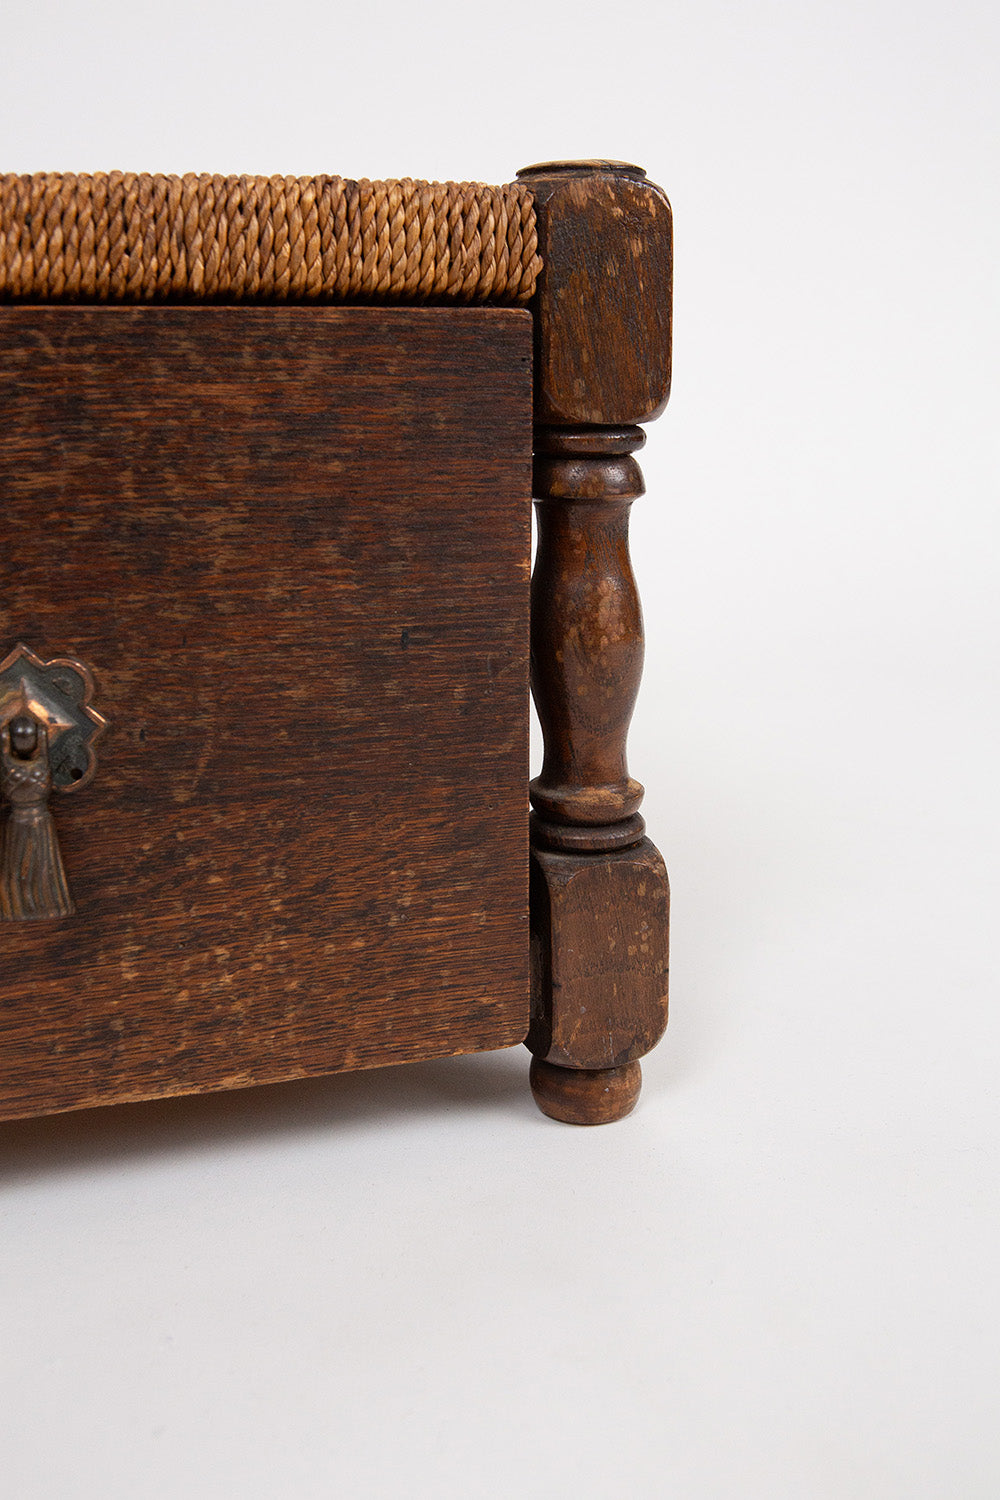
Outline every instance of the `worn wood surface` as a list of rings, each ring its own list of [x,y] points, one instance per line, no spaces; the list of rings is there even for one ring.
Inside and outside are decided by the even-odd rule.
[[[65,920],[0,924],[0,1114],[10,1117],[89,1104],[240,1085],[510,1044],[524,1038],[528,1017],[526,734],[531,317],[500,309],[0,307],[0,658],[20,639],[45,658],[73,654],[94,669],[97,708],[109,718],[93,783],[52,806],[78,914]]]
[[[535,1057],[531,1076],[534,1096],[545,1113],[572,1123],[604,1123],[632,1110],[642,1081],[638,1059],[657,1043],[667,1020],[668,885],[662,859],[644,834],[641,785],[628,773],[627,734],[639,686],[643,656],[642,616],[627,546],[629,506],[645,489],[634,453],[645,441],[638,425],[660,414],[669,396],[671,361],[672,220],[668,199],[638,168],[609,161],[546,163],[519,173],[534,194],[544,268],[533,305],[535,316],[535,454],[533,492],[538,502],[539,543],[532,586],[532,686],[545,743],[543,770],[531,785],[533,1003],[528,1044]]]
[[[561,1122],[582,1125],[602,1125],[622,1119],[632,1112],[638,1099],[642,1080],[641,1064],[637,1061],[617,1067],[594,1070],[574,1069],[552,1065],[535,1057],[532,1061],[529,1074],[533,1096],[542,1112]]]
[[[531,782],[531,802],[539,817],[535,840],[551,847],[597,851],[636,843],[645,826],[638,814],[644,788],[629,775],[626,752],[628,729],[638,692],[643,660],[642,614],[629,554],[628,523],[631,500],[644,492],[641,472],[631,453],[645,441],[639,427],[618,429],[543,429],[536,433],[533,489],[537,501],[539,540],[532,582],[532,689],[544,737],[545,754],[541,774]]]
[[[527,1043],[534,1054],[559,1067],[593,1069],[618,1067],[640,1059],[657,1044],[668,1022],[668,985],[669,886],[663,860],[653,844],[645,838],[634,847],[598,855],[564,853],[536,847],[532,853],[532,1022]]]
[[[637,167],[615,162],[545,163],[522,170],[517,176],[531,188],[535,204],[542,268],[535,299],[536,422],[546,424],[635,424],[650,421],[663,411],[669,395],[671,375],[672,215],[666,195]]]

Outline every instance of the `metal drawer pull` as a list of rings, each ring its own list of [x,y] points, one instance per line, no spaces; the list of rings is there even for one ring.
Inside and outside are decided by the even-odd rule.
[[[45,663],[21,643],[0,664],[0,798],[8,811],[0,834],[0,919],[10,921],[69,916],[74,912],[49,802],[52,791],[74,791],[91,779],[97,766],[94,744],[108,721],[89,705],[95,687],[88,668],[75,659],[61,658]]]

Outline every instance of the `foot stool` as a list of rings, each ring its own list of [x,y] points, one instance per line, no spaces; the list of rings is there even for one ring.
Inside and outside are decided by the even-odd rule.
[[[668,201],[639,168],[607,161],[532,166],[511,185],[134,175],[0,177],[0,1119],[236,1087],[527,1043],[536,1102],[558,1120],[599,1124],[628,1114],[667,1016],[668,884],[662,860],[646,836],[625,747],[642,665],[642,620],[628,553],[628,507],[644,488],[635,453],[667,399],[670,379],[671,217]],[[545,747],[543,769],[527,788],[528,665]],[[529,586],[531,497],[538,503],[538,553]]]

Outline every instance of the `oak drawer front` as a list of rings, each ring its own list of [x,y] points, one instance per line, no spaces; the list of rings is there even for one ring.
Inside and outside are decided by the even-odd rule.
[[[527,1031],[527,656],[531,399],[529,314],[496,308],[0,307],[0,659],[22,642],[43,662],[71,656],[93,671],[94,705],[107,720],[92,781],[50,804],[75,913],[61,919],[0,921],[0,1115],[11,1117],[96,1103],[231,1086],[512,1044]]]

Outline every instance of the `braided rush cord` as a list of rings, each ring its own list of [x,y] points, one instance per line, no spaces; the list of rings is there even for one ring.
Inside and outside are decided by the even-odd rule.
[[[0,175],[0,298],[117,301],[184,299],[330,300],[382,298],[410,301],[447,298],[469,302],[524,303],[532,296],[540,267],[531,191],[521,184],[492,187],[476,183],[376,182],[338,178],[175,176],[117,173],[91,175]]]

